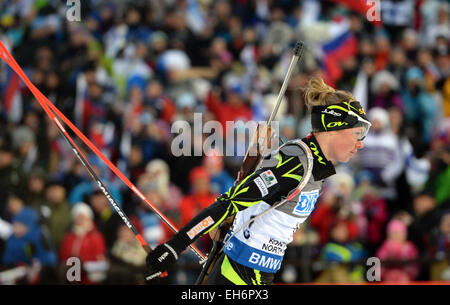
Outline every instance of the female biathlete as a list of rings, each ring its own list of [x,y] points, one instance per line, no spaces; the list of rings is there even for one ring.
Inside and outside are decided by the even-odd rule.
[[[348,161],[363,146],[362,142],[371,126],[360,103],[348,91],[336,90],[329,86],[320,78],[311,78],[305,90],[305,100],[311,112],[312,133],[302,139],[288,141],[264,157],[256,170],[216,199],[213,203],[198,214],[172,238],[165,243],[158,246],[147,256],[148,279],[156,277],[176,262],[180,254],[184,250],[200,236],[209,232],[218,226],[228,217],[235,214],[233,223],[225,239],[224,244],[217,261],[206,280],[206,284],[264,285],[273,283],[274,274],[280,268],[286,247],[293,240],[293,234],[301,223],[305,221],[314,208],[325,178],[335,174],[334,164]]]

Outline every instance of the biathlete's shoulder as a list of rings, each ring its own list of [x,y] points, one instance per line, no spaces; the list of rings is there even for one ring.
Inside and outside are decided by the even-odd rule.
[[[276,166],[279,164],[280,160],[279,156],[282,155],[281,159],[285,160],[295,156],[299,163],[304,164],[308,164],[308,155],[312,157],[312,155],[308,147],[303,141],[299,139],[291,140],[286,142],[276,149],[273,150],[264,157],[262,164],[263,167],[267,167]]]
[[[286,155],[287,156],[295,156],[303,158],[308,158],[308,157],[312,158],[312,154],[308,146],[300,139],[293,139],[295,140],[290,140],[285,143],[279,147],[279,151]]]

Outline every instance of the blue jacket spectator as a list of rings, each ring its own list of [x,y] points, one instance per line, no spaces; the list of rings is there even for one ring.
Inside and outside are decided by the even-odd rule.
[[[56,254],[48,248],[42,236],[38,223],[38,215],[31,208],[25,207],[21,212],[14,217],[12,221],[13,225],[13,234],[8,239],[6,243],[5,250],[3,254],[2,261],[4,265],[32,264],[32,260],[36,259],[43,265],[52,266],[56,266]]]
[[[402,91],[402,96],[405,106],[405,112],[406,120],[417,124],[423,142],[428,143],[431,141],[432,133],[438,118],[438,105],[434,98],[424,90],[424,73],[417,67],[413,67],[408,69],[405,76],[407,87]]]

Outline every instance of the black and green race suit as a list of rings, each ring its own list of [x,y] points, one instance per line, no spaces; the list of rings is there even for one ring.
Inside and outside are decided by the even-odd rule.
[[[300,224],[304,222],[313,210],[323,183],[323,179],[334,174],[335,170],[331,162],[325,158],[314,136],[311,134],[302,140],[309,147],[314,159],[311,177],[299,195],[257,218],[226,242],[226,246],[217,263],[208,278],[207,284],[270,284],[273,280],[273,274],[280,268],[286,246],[292,241],[293,234]],[[255,217],[279,202],[298,187],[303,178],[307,162],[306,151],[295,141],[289,141],[265,156],[258,168],[239,183],[220,196],[209,206],[192,219],[177,235],[187,245],[193,242],[201,235],[206,234],[223,222],[227,217],[236,214],[230,233],[239,228],[251,218]]]

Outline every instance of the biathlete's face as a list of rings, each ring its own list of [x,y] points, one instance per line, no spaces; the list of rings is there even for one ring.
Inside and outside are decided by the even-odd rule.
[[[349,161],[356,153],[360,149],[364,147],[361,139],[364,132],[364,127],[355,127],[357,128],[352,128],[334,131],[330,133],[335,133],[335,140],[331,141],[333,156],[333,160],[344,163]]]

